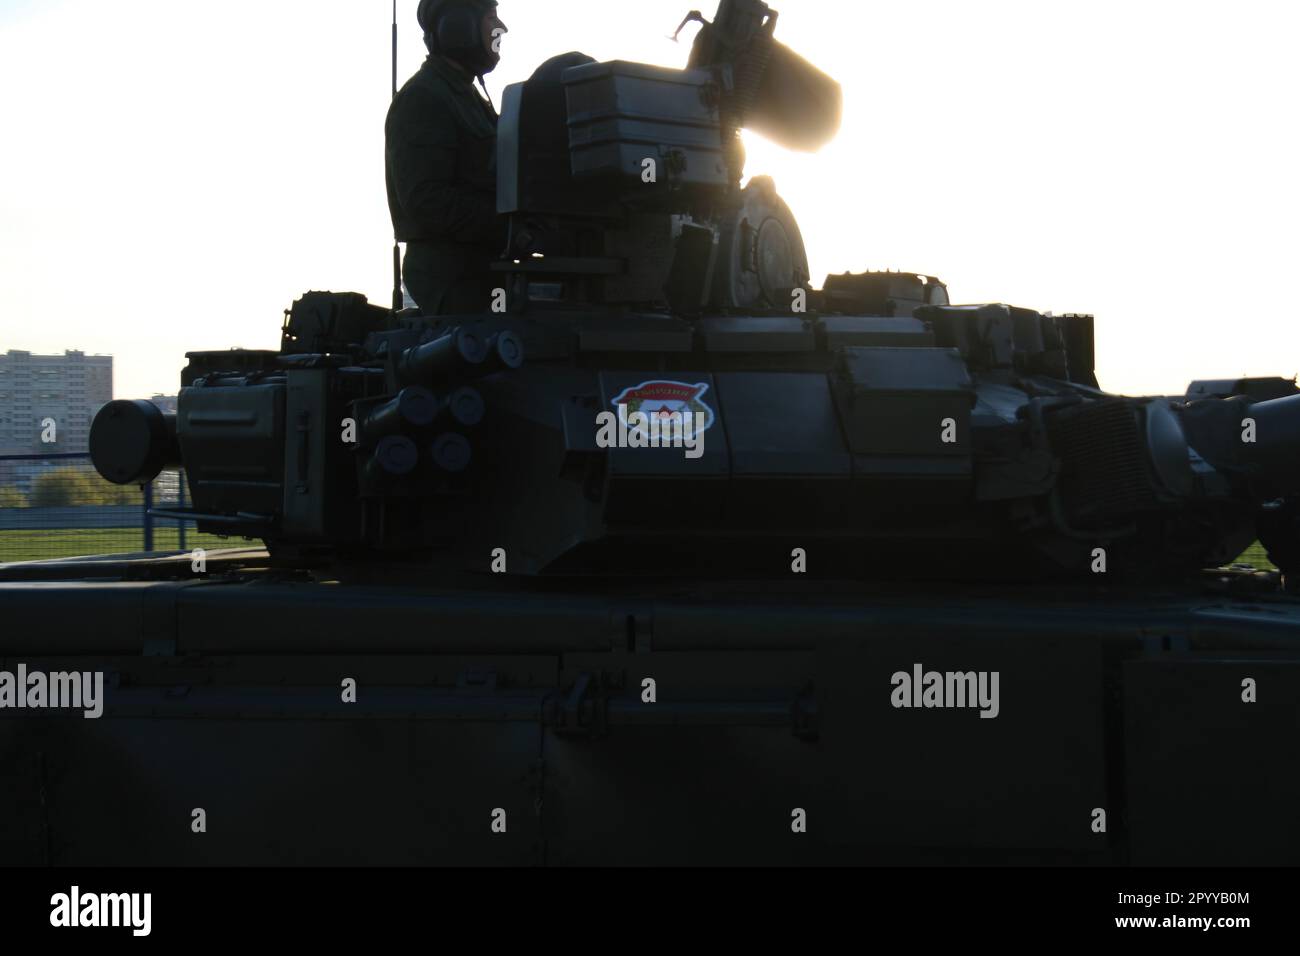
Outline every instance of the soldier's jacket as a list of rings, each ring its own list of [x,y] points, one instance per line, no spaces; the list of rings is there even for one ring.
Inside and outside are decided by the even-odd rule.
[[[504,248],[506,237],[505,218],[496,213],[496,114],[476,91],[471,80],[443,58],[432,54],[395,97],[386,121],[386,176],[389,206],[397,238],[409,244],[403,272],[409,292],[425,312],[482,311],[487,307],[492,282],[486,264]]]

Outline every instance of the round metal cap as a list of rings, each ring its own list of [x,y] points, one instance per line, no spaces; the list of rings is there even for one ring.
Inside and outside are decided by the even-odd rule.
[[[474,427],[481,423],[485,414],[485,404],[480,393],[475,388],[464,387],[456,390],[448,397],[447,402],[448,413],[455,422],[464,427]]]
[[[479,333],[463,327],[456,330],[455,344],[463,360],[468,364],[477,365],[485,361],[489,353],[489,342]]]
[[[470,443],[464,436],[454,433],[447,433],[436,439],[432,448],[432,455],[435,464],[442,470],[455,473],[463,471],[469,465],[472,455]]]
[[[521,340],[514,333],[507,331],[502,331],[492,338],[492,351],[496,360],[502,367],[510,369],[518,369],[524,362],[524,349]]]
[[[377,445],[374,454],[374,460],[382,470],[392,475],[405,475],[413,471],[418,463],[418,448],[412,440],[404,436],[385,436]]]
[[[421,427],[431,423],[438,412],[438,402],[436,396],[428,389],[418,386],[410,386],[402,390],[398,396],[399,414],[404,421],[414,426]]]
[[[166,462],[171,439],[163,412],[147,400],[114,400],[103,406],[95,416],[89,435],[89,451],[96,470],[105,480],[122,485],[149,482],[160,473]]]

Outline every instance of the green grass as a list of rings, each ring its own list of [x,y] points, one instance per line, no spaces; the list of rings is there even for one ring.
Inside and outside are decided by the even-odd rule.
[[[1238,557],[1235,563],[1249,564],[1260,570],[1276,570],[1275,566],[1268,560],[1265,550],[1259,542],[1255,542]]]
[[[143,530],[128,528],[93,528],[89,529],[0,530],[0,563],[7,562],[142,551],[144,545]],[[260,541],[253,541],[237,536],[224,538],[213,534],[200,534],[189,528],[186,535],[185,549],[203,548],[209,550],[262,545]],[[155,551],[180,551],[177,529],[172,525],[154,528],[153,547]]]

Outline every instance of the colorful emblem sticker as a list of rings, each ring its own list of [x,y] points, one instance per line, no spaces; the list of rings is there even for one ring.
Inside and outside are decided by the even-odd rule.
[[[624,390],[611,401],[618,412],[621,426],[629,428],[627,417],[637,412],[660,419],[660,434],[672,434],[675,414],[691,412],[689,420],[682,416],[684,436],[688,441],[707,430],[714,422],[714,411],[701,400],[709,385],[705,383],[692,384],[668,380],[650,380]],[[633,433],[645,434],[645,428],[629,429]]]

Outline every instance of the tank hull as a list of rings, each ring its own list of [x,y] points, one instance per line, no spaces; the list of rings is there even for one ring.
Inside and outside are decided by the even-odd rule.
[[[1300,777],[1288,757],[1300,726],[1300,600],[1251,592],[1251,575],[1225,575],[1162,591],[967,588],[693,585],[689,582],[455,581],[441,587],[344,585],[277,573],[258,552],[214,553],[203,577],[183,558],[41,563],[0,567],[1,670],[104,672],[103,716],[0,708],[0,762],[13,777],[0,794],[0,854],[11,865],[118,865],[1026,863],[1105,864],[1282,864],[1300,862]],[[194,832],[194,810],[202,809],[207,832]]]

